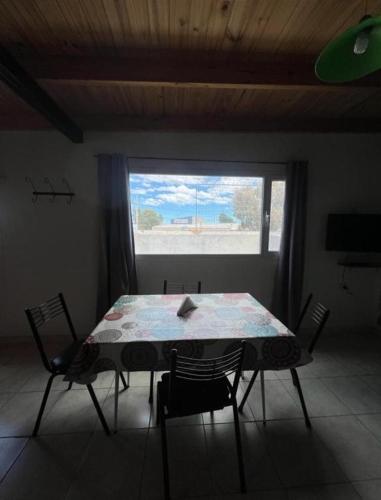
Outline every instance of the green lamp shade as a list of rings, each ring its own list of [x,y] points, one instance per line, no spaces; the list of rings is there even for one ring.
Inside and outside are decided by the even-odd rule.
[[[381,16],[377,17],[370,17],[362,21],[357,25],[348,29],[337,38],[330,42],[323,50],[317,60],[315,66],[315,72],[317,77],[324,82],[338,83],[352,81],[365,76],[381,68]],[[358,45],[362,53],[355,53],[355,44]],[[365,37],[365,46],[360,42],[364,42]]]

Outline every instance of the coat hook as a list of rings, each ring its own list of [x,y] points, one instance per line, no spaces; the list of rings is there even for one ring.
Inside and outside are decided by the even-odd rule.
[[[51,190],[52,197],[50,199],[51,204],[53,202],[54,202],[56,196],[54,188],[49,178],[45,177],[44,180],[45,183],[48,184]]]
[[[33,194],[32,202],[35,203],[37,202],[38,196],[36,188],[31,178],[32,177],[25,177],[25,181],[30,184],[31,184],[33,190],[32,194]]]

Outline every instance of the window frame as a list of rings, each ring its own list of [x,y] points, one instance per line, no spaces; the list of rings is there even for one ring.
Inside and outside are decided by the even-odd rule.
[[[278,255],[280,250],[269,250],[270,227],[271,213],[271,206],[272,184],[275,181],[284,181],[286,186],[286,176],[284,171],[283,175],[278,174],[274,174],[266,176],[263,181],[264,187],[263,199],[262,222],[262,228],[261,235],[262,233],[261,244],[261,251],[260,255]],[[282,237],[283,235],[283,225],[282,227]],[[284,204],[283,209],[284,211]]]
[[[278,256],[279,251],[270,251],[268,247],[270,232],[271,189],[273,181],[286,181],[286,164],[283,162],[265,163],[230,161],[202,160],[191,160],[140,158],[134,158],[129,160],[129,175],[137,174],[158,175],[218,176],[225,177],[245,177],[262,178],[263,192],[262,201],[260,238],[259,253],[241,254],[242,253],[222,254],[167,254],[163,253],[151,254],[137,254],[137,256],[146,256],[150,257],[167,255],[173,257],[189,255],[193,257],[223,257],[230,256],[239,257],[248,256],[253,257],[270,256],[274,257]]]

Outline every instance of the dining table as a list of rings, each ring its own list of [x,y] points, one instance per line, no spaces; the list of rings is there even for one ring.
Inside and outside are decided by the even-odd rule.
[[[244,339],[246,346],[242,370],[280,370],[294,368],[305,365],[312,361],[312,357],[302,348],[296,336],[253,296],[248,293],[204,293],[185,295],[123,295],[117,300],[88,337],[84,341],[68,371],[65,380],[82,384],[92,383],[100,372],[111,370],[116,371],[115,384],[115,403],[114,426],[117,427],[118,394],[119,373],[125,371],[163,371],[170,369],[170,357],[172,349],[176,349],[180,355],[195,358],[211,358],[225,355],[234,351]],[[196,308],[183,317],[176,315],[186,295],[190,297]]]

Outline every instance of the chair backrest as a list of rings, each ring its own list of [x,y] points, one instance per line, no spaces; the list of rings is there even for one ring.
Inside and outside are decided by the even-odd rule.
[[[303,321],[307,311],[309,307],[313,297],[313,295],[311,292],[308,296],[304,305],[299,316],[297,323],[293,331],[296,334],[298,332]]]
[[[26,315],[39,351],[43,362],[47,370],[51,371],[51,367],[43,345],[39,331],[46,323],[61,315],[65,316],[71,335],[75,341],[77,340],[77,336],[65,301],[62,293],[60,293],[45,302],[33,307],[25,309]]]
[[[240,346],[230,353],[217,358],[201,359],[192,358],[178,355],[176,349],[172,349],[171,354],[170,376],[169,395],[169,403],[174,399],[176,387],[176,380],[182,380],[192,382],[212,382],[229,376],[234,374],[233,384],[228,380],[231,395],[235,397],[237,391],[239,380],[241,375],[243,359],[245,351],[245,342],[243,339]]]
[[[195,294],[201,294],[201,281],[190,283],[183,283],[165,280],[164,279],[163,290],[163,294],[184,294],[188,293]]]
[[[308,348],[308,353],[312,353],[315,346],[320,337],[321,334],[330,315],[330,311],[325,306],[318,302],[314,307],[311,314],[311,320],[316,324],[316,329],[313,336]]]

